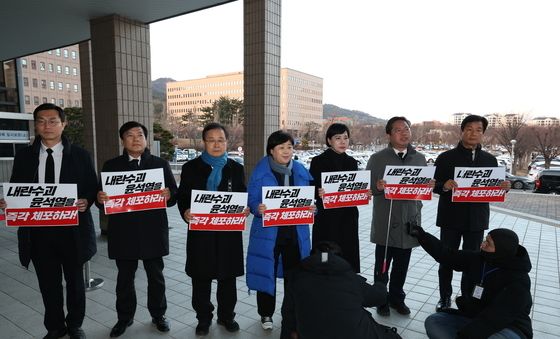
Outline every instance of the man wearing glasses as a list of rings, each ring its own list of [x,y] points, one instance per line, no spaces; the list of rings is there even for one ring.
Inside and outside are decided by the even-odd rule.
[[[65,114],[61,108],[51,103],[46,103],[37,107],[33,113],[35,124],[36,136],[32,145],[18,151],[15,157],[10,182],[15,183],[70,183],[77,184],[78,199],[76,203],[79,213],[79,225],[72,227],[19,227],[18,232],[18,242],[20,263],[27,268],[31,260],[35,269],[45,309],[44,324],[48,332],[44,339],[59,338],[68,334],[70,338],[85,338],[85,333],[81,328],[85,313],[85,289],[82,267],[96,252],[96,243],[93,222],[89,209],[95,198],[97,185],[96,173],[89,153],[80,147],[71,144],[62,134],[66,125]],[[67,313],[65,317],[62,279],[63,275],[66,283],[66,303]],[[3,198],[0,202],[0,208],[5,208],[6,204]]]

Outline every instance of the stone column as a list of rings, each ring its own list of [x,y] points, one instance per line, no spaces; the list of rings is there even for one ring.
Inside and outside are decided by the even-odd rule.
[[[84,141],[85,147],[90,153],[93,159],[95,167],[99,170],[100,168],[97,162],[97,146],[95,128],[95,111],[94,104],[93,81],[93,76],[91,57],[91,41],[87,41],[79,44],[80,70],[82,101],[82,108],[84,128]]]
[[[279,129],[280,89],[280,38],[281,0],[244,0],[244,107],[245,113],[244,126],[245,166],[246,174],[250,173],[260,158],[265,154],[267,137],[273,132]]]
[[[97,167],[101,167],[105,161],[122,153],[122,149],[117,129],[125,122],[135,120],[145,125],[149,131],[148,140],[149,146],[153,137],[153,111],[152,113],[149,25],[116,15],[112,15],[104,17],[92,19],[90,23],[91,35],[91,46],[93,77],[93,85],[95,116],[95,125],[97,144]]]

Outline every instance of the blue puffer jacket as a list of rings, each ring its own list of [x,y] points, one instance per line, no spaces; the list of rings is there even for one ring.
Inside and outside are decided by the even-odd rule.
[[[262,217],[258,212],[258,207],[262,202],[262,187],[269,186],[278,186],[278,182],[270,167],[268,157],[266,155],[256,166],[252,173],[248,187],[248,204],[251,212],[254,216],[251,227],[249,243],[247,252],[246,277],[247,284],[249,289],[265,292],[271,295],[275,295],[274,250],[278,228],[276,227],[263,227]],[[296,225],[297,229],[299,248],[302,259],[309,256],[310,248],[310,238],[309,225]],[[311,185],[312,177],[301,163],[294,161],[292,171],[294,186],[307,186]],[[278,264],[278,268],[277,277],[283,277],[281,261]]]

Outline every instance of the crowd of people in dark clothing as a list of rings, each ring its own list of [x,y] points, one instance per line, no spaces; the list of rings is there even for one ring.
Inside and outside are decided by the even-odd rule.
[[[150,153],[147,147],[148,130],[141,122],[124,122],[119,131],[124,153],[103,164],[102,173],[162,169],[165,183],[160,193],[168,208],[176,204],[186,224],[192,223],[191,198],[193,190],[248,193],[248,203],[243,215],[253,214],[245,265],[241,231],[187,231],[185,271],[192,281],[192,303],[198,322],[195,332],[197,336],[208,336],[216,308],[217,323],[231,333],[241,329],[236,321],[237,278],[245,275],[248,289],[256,292],[257,311],[264,331],[273,330],[278,278],[284,278],[284,298],[282,302],[281,338],[400,338],[397,329],[377,323],[368,309],[374,307],[381,320],[393,311],[405,316],[411,313],[404,288],[412,249],[420,246],[439,263],[439,301],[434,312],[424,323],[429,338],[532,338],[530,260],[516,233],[508,229],[494,229],[484,235],[489,226],[489,203],[453,202],[451,196],[457,185],[454,179],[454,167],[497,167],[496,158],[481,148],[482,138],[489,122],[483,117],[471,114],[461,123],[461,139],[455,148],[441,154],[435,162],[435,175],[428,185],[439,197],[436,225],[440,228],[440,240],[422,229],[422,201],[386,199],[383,176],[386,166],[426,166],[426,158],[413,148],[410,122],[404,117],[393,117],[386,124],[388,146],[371,156],[366,168],[370,171],[371,187],[366,196],[373,199],[371,241],[375,246],[374,285],[360,275],[359,214],[357,207],[324,208],[321,176],[326,172],[358,171],[358,162],[346,153],[350,143],[350,129],[341,123],[330,124],[325,137],[327,150],[312,159],[309,171],[299,162],[293,160],[295,140],[288,132],[276,131],[268,137],[265,156],[255,166],[246,185],[243,166],[227,157],[228,130],[220,123],[210,123],[202,130],[203,154],[183,165],[178,188],[168,162]],[[44,324],[48,332],[45,338],[86,338],[81,326],[85,315],[85,290],[81,267],[96,253],[95,233],[89,208],[94,202],[101,210],[111,197],[104,191],[88,152],[71,143],[62,135],[67,122],[61,108],[52,104],[42,104],[34,110],[36,137],[33,144],[16,153],[10,183],[70,183],[77,184],[79,223],[76,227],[19,227],[18,234],[20,260],[26,268],[32,262],[37,275],[45,309]],[[109,258],[114,260],[117,268],[116,302],[117,320],[109,335],[118,338],[133,324],[137,301],[134,283],[138,262],[142,260],[148,280],[147,306],[157,331],[166,332],[172,327],[165,315],[167,309],[163,257],[169,254],[169,225],[165,208],[108,215],[107,235]],[[263,215],[267,209],[263,199],[263,188],[271,186],[315,186],[315,204],[309,208],[316,214],[312,230],[305,224],[263,228]],[[453,271],[462,272],[460,295],[455,298],[451,286]],[[212,280],[217,280],[216,307],[211,303]],[[66,285],[66,314],[64,309],[63,277]],[[511,183],[504,181],[499,186],[507,192]],[[0,208],[9,207],[2,198]]]

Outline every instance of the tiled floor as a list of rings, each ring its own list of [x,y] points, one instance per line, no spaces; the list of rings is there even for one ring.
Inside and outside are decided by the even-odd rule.
[[[557,227],[560,216],[555,214],[553,219],[531,217],[530,208],[523,210],[523,206],[534,206],[531,200],[543,197],[530,194],[515,195],[515,199],[527,202],[513,211],[500,207],[491,209],[491,228],[504,227],[515,230],[530,254],[533,266],[531,274],[534,303],[532,314],[535,338],[557,338],[560,331],[559,232]],[[146,305],[146,280],[144,272],[140,265],[136,279],[136,287],[139,301],[134,324],[126,332],[123,338],[195,338],[194,329],[197,323],[191,304],[190,279],[184,274],[186,226],[180,218],[176,208],[168,209],[172,228],[170,232],[170,255],[165,258],[168,307],[167,315],[171,322],[171,331],[166,334],[159,333],[151,324]],[[35,274],[32,268],[28,271],[18,264],[16,230],[0,227],[0,338],[41,338],[45,333],[42,314],[43,308]],[[406,286],[407,302],[412,311],[411,316],[402,316],[392,312],[390,317],[380,318],[372,308],[374,316],[379,322],[397,327],[404,338],[426,338],[423,321],[433,311],[438,298],[437,263],[421,249],[413,250]],[[91,262],[91,277],[104,279],[103,288],[87,293],[86,317],[83,328],[89,338],[107,338],[111,328],[116,320],[115,293],[116,268],[114,262],[107,258],[106,240],[98,237],[98,253]],[[282,284],[279,280],[279,293],[277,311],[274,317],[275,329],[271,332],[262,331],[256,309],[256,298],[254,293],[249,294],[243,277],[239,277],[238,284],[237,320],[241,328],[240,333],[230,334],[214,323],[207,338],[278,338],[281,318],[279,311],[282,295]],[[371,283],[374,263],[374,245],[369,242],[371,215],[371,205],[360,208],[360,240],[363,274]],[[440,230],[434,225],[438,198],[433,201],[426,203],[423,210],[423,226],[429,232],[438,235]],[[547,211],[560,209],[560,197],[546,196]],[[456,291],[459,283],[459,274],[455,274],[453,284]],[[246,246],[248,232],[245,232],[244,246]]]

